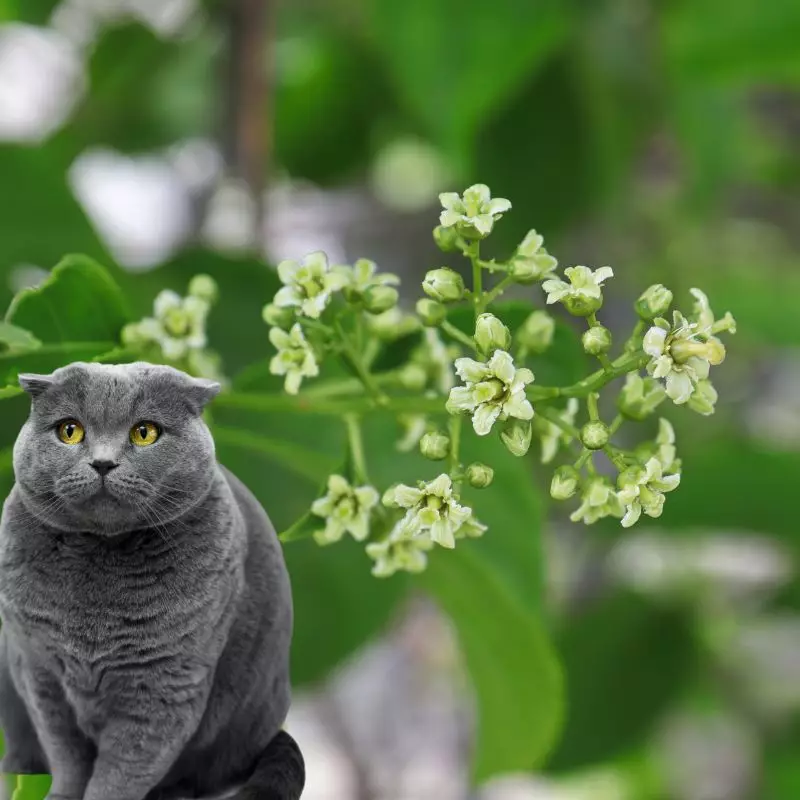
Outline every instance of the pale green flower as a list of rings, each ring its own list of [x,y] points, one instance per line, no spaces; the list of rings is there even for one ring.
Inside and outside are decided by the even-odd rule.
[[[620,518],[624,515],[624,507],[613,487],[606,477],[594,476],[585,483],[581,496],[582,503],[577,510],[570,515],[570,519],[574,522],[581,521],[585,524],[590,525],[602,518],[609,516]]]
[[[368,485],[354,487],[342,476],[336,474],[329,476],[327,485],[328,491],[326,495],[314,501],[311,507],[312,513],[325,519],[325,528],[315,532],[314,537],[318,544],[325,545],[339,541],[345,532],[349,532],[357,541],[362,541],[368,537],[371,511],[378,504],[379,495],[376,489]]]
[[[365,319],[368,330],[383,341],[393,341],[415,332],[421,327],[419,320],[415,315],[404,312],[396,306],[377,315],[368,315]]]
[[[541,462],[544,464],[552,462],[561,444],[568,444],[571,437],[562,430],[557,424],[538,416],[539,424],[538,430],[541,443]],[[578,398],[570,398],[565,409],[560,412],[558,416],[562,421],[571,425],[574,423],[579,406]]]
[[[376,263],[364,258],[357,260],[353,266],[337,266],[332,268],[333,273],[343,275],[346,279],[345,288],[362,295],[370,286],[397,285],[401,282],[397,275],[389,273],[378,273]]]
[[[483,184],[475,184],[464,191],[463,197],[453,192],[440,194],[439,199],[444,209],[439,216],[442,228],[454,227],[464,236],[482,238],[490,233],[496,220],[512,207],[507,199],[500,198],[492,199],[489,187]]]
[[[736,333],[736,322],[730,312],[726,312],[722,320],[716,320],[705,293],[695,287],[689,290],[695,299],[694,312],[694,319],[697,325],[696,335],[701,338],[722,332]]]
[[[599,309],[602,305],[602,291],[601,287],[604,281],[613,277],[613,270],[608,266],[600,268],[594,271],[584,266],[575,266],[564,269],[569,282],[558,279],[546,280],[542,285],[543,289],[547,295],[546,303],[551,304],[559,301],[563,302],[569,312],[576,315],[585,316]]]
[[[638,521],[642,513],[654,518],[661,516],[665,499],[664,493],[674,490],[680,484],[680,473],[664,475],[664,468],[660,459],[655,457],[648,460],[644,466],[631,467],[620,474],[618,482],[619,489],[618,498],[625,506],[626,510],[621,522],[623,527],[630,527]]]
[[[697,324],[688,322],[679,311],[674,311],[672,327],[662,318],[656,319],[654,326],[649,329],[643,339],[643,352],[652,357],[647,365],[647,372],[656,378],[665,380],[666,394],[677,404],[686,403],[692,395],[699,380],[708,378],[710,366],[721,363],[725,356],[725,348],[719,340],[712,336],[702,342],[696,335]]]
[[[535,413],[525,394],[525,387],[535,379],[533,373],[527,368],[515,368],[512,357],[504,350],[497,350],[487,362],[479,362],[469,358],[460,358],[455,361],[456,373],[465,381],[465,385],[451,389],[446,405],[447,410],[453,414],[463,411],[471,411],[474,431],[479,435],[488,435],[496,419],[503,421],[511,417],[522,420],[530,420]]]
[[[455,545],[455,539],[464,536],[473,536],[482,534],[487,528],[475,519],[471,508],[459,504],[453,494],[451,477],[444,472],[429,483],[420,482],[416,488],[402,484],[393,487],[384,494],[383,501],[385,505],[407,509],[406,513],[395,529],[397,538],[411,538],[423,536],[444,547],[452,549]]]
[[[422,414],[404,414],[398,416],[398,421],[403,428],[404,432],[402,437],[396,443],[396,449],[401,452],[409,452],[416,448],[427,429],[428,425],[427,417]]]
[[[372,575],[376,577],[388,577],[401,570],[411,573],[420,573],[426,568],[427,562],[426,551],[432,549],[434,545],[430,539],[425,537],[417,537],[410,539],[397,535],[394,530],[384,541],[367,543],[366,550],[367,554],[375,563],[372,569]]]
[[[666,391],[658,381],[651,377],[644,378],[637,373],[628,373],[626,381],[617,399],[617,404],[620,410],[625,416],[635,420],[643,420],[654,412],[657,407],[666,397]]]
[[[671,423],[665,418],[659,418],[659,430],[655,440],[657,447],[655,456],[660,462],[664,472],[673,473],[680,472],[681,464],[680,460],[676,456],[676,450],[675,443],[676,439],[674,429]]]
[[[290,394],[297,394],[304,377],[315,377],[320,373],[314,352],[305,338],[300,324],[295,323],[288,333],[276,327],[270,329],[269,334],[270,341],[279,352],[270,361],[270,373],[277,375],[285,375],[284,390]]]
[[[695,385],[695,390],[687,402],[687,406],[694,411],[702,415],[710,415],[714,413],[715,409],[715,405],[718,399],[718,393],[709,379],[699,379]]]
[[[329,267],[327,256],[321,251],[315,251],[305,256],[302,263],[292,260],[286,260],[279,263],[277,268],[279,277],[284,285],[276,294],[273,303],[279,307],[298,307],[303,315],[317,319],[326,307],[333,293],[348,285],[353,275],[352,269],[348,267]]]
[[[511,275],[518,281],[522,283],[530,283],[555,277],[554,272],[558,264],[557,260],[549,254],[543,245],[544,241],[543,237],[534,230],[530,230],[516,250],[510,265]]]

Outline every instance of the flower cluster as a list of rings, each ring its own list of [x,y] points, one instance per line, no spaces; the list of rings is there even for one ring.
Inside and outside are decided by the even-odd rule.
[[[162,290],[155,298],[153,306],[153,315],[125,326],[120,334],[123,345],[140,352],[150,360],[163,360],[200,377],[224,381],[220,371],[220,360],[217,354],[207,348],[206,322],[209,313],[218,296],[217,284],[209,275],[197,274],[189,283],[187,296],[183,297],[171,289]]]

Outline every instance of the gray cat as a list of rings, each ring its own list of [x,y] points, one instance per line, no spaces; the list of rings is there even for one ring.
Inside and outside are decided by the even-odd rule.
[[[4,505],[0,525],[0,724],[5,735],[6,753],[0,771],[52,774],[51,800],[150,800],[207,795],[237,787],[233,796],[242,800],[296,800],[305,784],[303,758],[294,740],[280,729],[290,705],[289,654],[293,617],[290,585],[280,545],[266,514],[246,487],[215,460],[214,442],[200,412],[220,386],[166,366],[138,362],[126,365],[72,364],[47,375],[20,375],[20,383],[32,398],[32,410],[14,445],[15,484]]]

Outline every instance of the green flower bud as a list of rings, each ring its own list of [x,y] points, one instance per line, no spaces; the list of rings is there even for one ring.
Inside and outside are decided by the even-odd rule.
[[[434,300],[427,298],[423,298],[416,302],[416,311],[421,320],[426,327],[437,327],[445,318],[447,313],[444,305]]]
[[[487,465],[477,462],[469,465],[466,470],[466,477],[469,484],[475,488],[486,488],[492,483],[494,476],[494,470]]]
[[[386,285],[375,284],[367,288],[363,295],[364,309],[371,314],[380,314],[390,309],[396,305],[399,298],[398,291],[393,287]]]
[[[586,448],[592,450],[597,450],[601,449],[608,443],[610,436],[609,428],[602,422],[598,420],[588,422],[581,428],[580,435],[581,441]]]
[[[547,312],[538,310],[530,314],[516,334],[518,343],[530,352],[536,354],[541,354],[552,344],[555,328],[555,321]]]
[[[448,436],[438,431],[435,431],[424,434],[420,441],[420,450],[423,456],[431,460],[442,460],[448,457],[450,449],[450,440]]]
[[[446,303],[460,300],[464,295],[464,282],[461,276],[453,270],[445,267],[428,271],[422,284],[423,291],[431,298],[437,301]]]
[[[585,317],[599,310],[603,304],[603,299],[602,295],[598,297],[587,296],[580,294],[568,295],[563,298],[563,303],[568,312],[574,316]]]
[[[122,328],[121,335],[121,340],[123,345],[133,347],[139,346],[153,340],[144,334],[139,323],[128,323]]]
[[[532,435],[532,427],[530,422],[516,419],[511,419],[506,425],[500,434],[501,439],[511,454],[520,457],[526,454],[530,446]]]
[[[716,403],[719,395],[709,379],[699,379],[695,386],[694,391],[687,402],[687,406],[692,410],[702,415],[709,415],[714,413]]]
[[[191,279],[188,289],[188,294],[204,300],[210,304],[214,303],[218,296],[218,290],[217,283],[209,275],[203,274],[198,274]]]
[[[475,340],[478,347],[483,353],[490,354],[498,349],[507,351],[511,342],[511,335],[509,329],[495,316],[489,313],[483,313],[476,319]]]
[[[429,377],[424,367],[416,363],[407,363],[400,371],[398,379],[401,386],[412,391],[421,391],[425,386]]]
[[[557,468],[551,481],[550,492],[550,496],[557,500],[566,500],[574,496],[578,489],[580,484],[580,475],[578,471],[574,466],[568,465],[564,465]]]
[[[634,372],[626,377],[626,382],[617,399],[617,406],[622,415],[629,419],[640,421],[649,417],[666,397],[666,391],[658,380],[649,376],[644,378]]]
[[[440,225],[433,230],[433,237],[436,244],[442,252],[457,252],[460,250],[459,233],[452,227],[444,227]]]
[[[288,329],[293,323],[295,319],[295,313],[291,307],[280,307],[273,304],[266,304],[262,310],[262,318],[268,325],[284,329]]]
[[[610,331],[602,325],[598,325],[590,328],[583,334],[582,339],[583,348],[585,352],[591,355],[598,355],[607,353],[611,347],[612,341],[612,337]]]
[[[636,302],[634,307],[639,317],[646,321],[650,321],[657,317],[664,316],[668,310],[673,300],[673,293],[661,284],[656,284],[649,287],[639,298]]]

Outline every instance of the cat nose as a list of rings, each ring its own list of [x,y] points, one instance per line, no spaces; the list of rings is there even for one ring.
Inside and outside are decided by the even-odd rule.
[[[105,476],[110,471],[118,466],[116,462],[109,460],[95,460],[90,463],[90,466],[96,470],[101,476]]]

